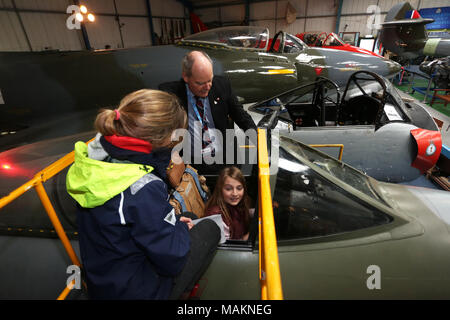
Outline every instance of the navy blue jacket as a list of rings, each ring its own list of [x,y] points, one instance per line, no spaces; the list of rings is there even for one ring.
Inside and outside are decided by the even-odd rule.
[[[190,247],[190,239],[187,225],[179,220],[169,202],[165,171],[170,159],[170,150],[161,150],[148,154],[117,148],[101,137],[100,142],[105,151],[114,159],[153,166],[154,170],[145,175],[132,185],[100,206],[93,208],[84,208],[80,206],[77,214],[81,257],[87,281],[89,296],[94,299],[167,299],[172,289],[173,279],[182,269],[186,262]]]

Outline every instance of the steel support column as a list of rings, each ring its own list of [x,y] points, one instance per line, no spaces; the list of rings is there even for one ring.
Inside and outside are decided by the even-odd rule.
[[[155,33],[154,30],[153,19],[152,15],[151,6],[150,0],[146,0],[145,2],[146,2],[147,11],[149,24],[150,33],[152,45],[155,45],[156,43]]]
[[[339,34],[339,30],[341,15],[343,3],[343,0],[339,0],[339,2],[337,12],[336,18],[335,31],[336,34]]]

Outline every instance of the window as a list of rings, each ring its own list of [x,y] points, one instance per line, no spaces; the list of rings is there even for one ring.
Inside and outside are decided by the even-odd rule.
[[[332,33],[330,33],[327,38],[325,42],[325,46],[342,46],[341,42],[339,42],[336,35]]]
[[[372,207],[360,199],[318,173],[309,166],[301,162],[299,157],[285,148],[287,140],[294,141],[289,139],[280,139],[279,167],[273,201],[274,205],[274,216],[278,240],[289,240],[324,236],[367,228],[391,222],[391,217]],[[364,193],[370,193],[375,198],[379,197],[366,183],[368,178],[361,174],[359,178],[354,174],[341,170],[342,168],[329,166],[329,170],[333,170],[332,175],[338,178],[345,175],[355,188],[365,188]],[[317,153],[314,161],[322,166],[326,163],[331,164],[326,160],[335,160]],[[305,149],[310,153],[314,153],[315,150]],[[307,157],[312,160],[311,154]]]
[[[289,34],[286,34],[285,45],[283,51],[285,53],[295,53],[303,51],[304,47],[301,42],[298,38],[293,36]]]

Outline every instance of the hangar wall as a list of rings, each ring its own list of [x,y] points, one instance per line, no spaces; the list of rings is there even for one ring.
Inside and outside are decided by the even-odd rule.
[[[272,35],[281,30],[294,34],[306,31],[336,31],[336,23],[338,18],[338,32],[360,32],[361,36],[371,34],[375,36],[378,30],[372,24],[383,22],[387,11],[402,0],[342,0],[342,5],[339,11],[340,0],[277,0],[251,3],[249,7],[250,15],[249,24],[267,26]],[[218,26],[223,25],[240,25],[245,18],[245,3],[240,5],[207,7],[194,10],[205,23],[212,23]],[[448,0],[409,0],[412,6],[418,9],[443,6],[449,6]],[[286,21],[286,10],[289,2],[296,12],[296,20],[288,25]],[[368,21],[370,26],[368,29]]]
[[[149,12],[147,5],[147,0],[85,0],[81,1],[67,0],[0,0],[0,51],[38,51],[55,49],[64,50],[82,50],[86,48],[82,29],[69,30],[66,24],[69,15],[66,11],[69,6],[78,2],[85,5],[96,17],[95,23],[85,23],[85,28],[91,49],[118,48],[152,45],[152,38],[150,33]],[[181,30],[186,34],[190,34],[190,22],[185,19],[187,11],[181,3],[175,0],[150,0],[150,9],[154,31],[161,35],[162,21],[167,30]],[[155,44],[159,43],[159,38],[155,37]],[[177,36],[174,31],[173,37]]]
[[[331,0],[312,1],[312,0],[282,0],[278,1],[268,1],[251,3],[249,9],[249,25],[267,26],[272,35],[281,30],[294,34],[303,32],[305,30],[323,30],[325,28],[333,30],[336,20],[337,5],[339,1]],[[218,25],[239,25],[245,20],[245,4],[228,6],[195,9],[196,14],[199,15],[203,22]],[[296,20],[289,25],[286,21],[286,12],[289,2],[296,11]]]
[[[383,22],[388,11],[396,4],[403,1],[399,0],[367,0],[363,1],[355,0],[344,0],[343,2],[339,24],[339,32],[349,31],[354,32],[360,32],[361,36],[368,35],[376,36],[379,26],[376,25]],[[446,6],[450,5],[448,0],[408,0],[412,7],[418,9]],[[368,24],[372,26],[372,28],[368,28]]]
[[[0,0],[0,51],[37,51],[57,49],[62,50],[82,50],[89,47],[94,49],[135,47],[169,43],[191,33],[191,29],[188,9],[184,7],[181,0],[4,0]],[[335,31],[337,26],[339,31],[358,32],[362,35],[370,34],[376,35],[377,30],[373,25],[383,21],[387,11],[401,0],[278,0],[268,1],[257,0],[249,2],[248,11],[249,25],[267,26],[272,35],[280,29],[294,34],[306,31]],[[246,17],[246,1],[217,1],[192,1],[194,11],[204,22],[214,26],[239,25],[243,23]],[[68,15],[67,8],[76,3],[85,4],[96,16],[96,23],[86,23],[85,28],[70,30],[67,26]],[[411,5],[419,9],[449,5],[448,0],[410,0]],[[287,7],[292,7],[295,20],[291,23],[286,22]],[[151,33],[150,20],[153,27],[153,37]]]

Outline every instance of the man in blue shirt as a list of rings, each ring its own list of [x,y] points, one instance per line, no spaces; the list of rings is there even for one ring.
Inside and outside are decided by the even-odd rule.
[[[205,52],[199,51],[191,51],[185,55],[182,61],[182,80],[160,84],[159,89],[173,93],[180,99],[181,104],[187,112],[189,121],[189,131],[191,139],[194,164],[199,163],[199,159],[204,159],[209,156],[221,159],[219,163],[225,163],[225,156],[235,143],[226,138],[226,129],[233,129],[235,123],[243,130],[256,129],[255,123],[239,102],[233,92],[229,80],[222,76],[215,76],[213,72],[213,62]]]

